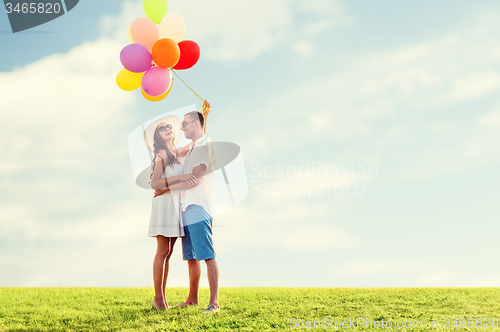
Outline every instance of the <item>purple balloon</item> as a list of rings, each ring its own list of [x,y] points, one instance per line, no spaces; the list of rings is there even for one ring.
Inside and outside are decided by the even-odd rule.
[[[146,71],[152,67],[152,55],[148,49],[144,45],[134,43],[126,46],[123,48],[120,54],[120,60],[124,68],[131,72],[137,73],[141,73]]]
[[[142,79],[142,87],[145,93],[151,96],[159,96],[165,93],[170,85],[172,79],[171,74],[169,69],[163,68],[158,66],[150,69],[145,73]]]

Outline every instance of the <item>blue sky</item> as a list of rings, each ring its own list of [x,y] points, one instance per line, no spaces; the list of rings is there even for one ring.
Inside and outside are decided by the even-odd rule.
[[[203,52],[198,65],[178,74],[213,105],[207,131],[213,140],[240,144],[247,169],[250,194],[239,206],[214,218],[214,240],[221,272],[221,286],[500,286],[500,269],[497,262],[499,164],[500,102],[500,22],[500,5],[493,1],[350,2],[337,0],[215,1],[170,1],[170,10],[181,13],[187,21],[186,39],[197,40]],[[136,18],[144,16],[139,1],[86,1],[59,19],[23,33],[11,34],[5,12],[0,13],[0,152],[0,286],[152,286],[151,267],[156,242],[147,236],[152,192],[135,186],[126,143],[132,129],[161,113],[195,103],[200,106],[199,100],[176,80],[169,98],[154,104],[143,100],[139,92],[119,91],[113,80],[121,68],[118,53],[128,43],[127,26]],[[351,170],[374,167],[379,171],[370,177],[347,176],[279,175],[280,168],[293,170],[301,167]],[[187,268],[177,247],[173,258],[169,285],[187,286]],[[321,185],[347,189],[349,185],[364,189],[361,195],[312,194]],[[310,187],[308,196],[298,190],[286,195],[284,188]],[[265,184],[276,191],[265,194]],[[263,176],[264,168],[274,175]]]

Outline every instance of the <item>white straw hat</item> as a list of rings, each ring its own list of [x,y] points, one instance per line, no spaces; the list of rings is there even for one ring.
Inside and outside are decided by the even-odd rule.
[[[172,133],[174,133],[174,139],[173,144],[176,145],[180,137],[180,121],[178,117],[174,116],[167,116],[156,121],[149,125],[144,132],[144,139],[147,146],[151,151],[154,151],[154,145],[153,147],[154,139],[154,134],[156,129],[159,125],[163,123],[172,125]]]

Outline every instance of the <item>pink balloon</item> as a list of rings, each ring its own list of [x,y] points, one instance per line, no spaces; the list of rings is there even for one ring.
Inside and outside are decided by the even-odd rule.
[[[152,56],[148,49],[144,46],[140,44],[130,44],[123,48],[120,54],[120,60],[125,69],[131,72],[137,73],[141,73],[146,71],[152,67]]]
[[[159,38],[159,31],[157,26],[151,19],[147,18],[138,18],[131,24],[130,29],[130,33],[133,41],[146,47],[151,51],[155,43]]]
[[[142,87],[145,93],[150,96],[159,96],[165,93],[168,89],[170,85],[172,79],[170,71],[171,70],[157,66],[148,70],[144,75],[142,79]]]

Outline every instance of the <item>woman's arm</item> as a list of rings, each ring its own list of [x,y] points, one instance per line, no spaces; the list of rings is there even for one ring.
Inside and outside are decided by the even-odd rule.
[[[161,149],[158,154],[155,155],[155,168],[152,177],[151,186],[153,189],[157,189],[164,188],[170,184],[177,182],[181,180],[181,176],[175,176],[167,178],[162,178],[164,171],[164,165],[167,158],[166,151]]]
[[[166,188],[172,184],[178,182],[182,180],[182,175],[177,175],[179,176],[174,176],[166,178],[162,178],[156,179],[151,181],[151,187],[154,189],[162,189]]]
[[[159,154],[156,158],[156,163],[152,178],[151,185],[152,189],[161,189],[168,188],[171,184],[182,181],[192,183],[196,182],[196,177],[191,174],[178,175],[166,178],[162,178],[164,171],[164,166],[166,158],[166,153],[160,153],[165,150],[161,150]],[[161,157],[165,157],[164,159]]]
[[[185,190],[190,189],[194,187],[199,184],[199,182],[203,176],[207,167],[203,164],[202,164],[193,168],[193,173],[191,174],[195,180],[194,181],[180,182],[173,184],[169,186],[169,190]]]
[[[162,158],[160,158],[156,153],[155,155],[155,168],[152,177],[152,181],[150,182],[153,182],[159,179],[160,179],[163,174],[164,170],[162,163]]]
[[[196,177],[192,174],[185,174],[183,175],[179,175],[166,178],[160,178],[151,182],[151,187],[154,189],[161,189],[170,188],[174,183],[185,182],[192,184],[196,183]]]

